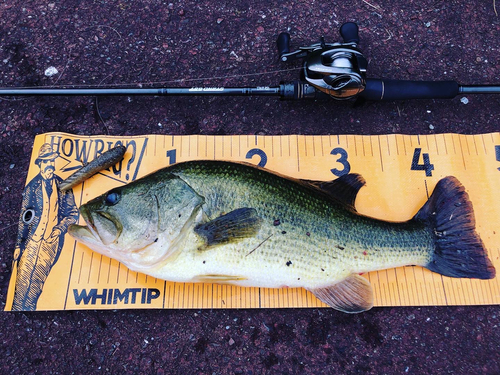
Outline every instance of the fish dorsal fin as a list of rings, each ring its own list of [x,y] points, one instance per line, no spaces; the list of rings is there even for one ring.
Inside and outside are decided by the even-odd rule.
[[[373,307],[373,290],[371,285],[364,277],[354,274],[353,274],[342,281],[329,287],[313,289],[309,289],[317,298],[331,307],[337,310],[348,313],[357,313],[369,310]]]
[[[356,197],[359,191],[366,183],[364,179],[360,174],[354,173],[350,173],[331,181],[324,181],[302,180],[304,182],[321,190],[329,196],[343,205],[350,210],[356,212],[355,203]]]
[[[257,214],[256,210],[253,208],[239,208],[206,223],[198,225],[195,229],[196,233],[205,240],[204,248],[221,244],[240,241],[239,240],[253,236],[259,231],[262,220]]]

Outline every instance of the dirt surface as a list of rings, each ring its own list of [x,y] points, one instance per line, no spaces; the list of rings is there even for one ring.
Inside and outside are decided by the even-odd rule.
[[[161,84],[173,86],[262,86],[297,79],[300,63],[279,63],[275,44],[278,32],[290,31],[293,47],[314,42],[324,35],[328,42],[338,40],[338,27],[345,21],[355,21],[360,25],[361,47],[369,60],[369,77],[426,80],[454,79],[463,84],[498,83],[500,24],[493,0],[479,2],[410,0],[321,2],[312,0],[287,2],[251,1],[69,1],[11,0],[0,4],[0,86],[96,85]],[[338,373],[357,374],[426,373],[499,374],[500,311],[498,307],[475,307],[377,308],[363,314],[353,316],[327,309],[132,311],[89,311],[33,313],[1,313],[0,372],[15,374],[43,373],[246,374]],[[452,132],[471,134],[497,131],[500,120],[500,96],[470,96],[452,99],[356,104],[352,102],[287,102],[272,98],[50,97],[0,100],[0,204],[0,302],[4,308],[17,229],[17,221],[34,135],[52,131],[86,134],[136,135],[141,134],[427,134]],[[59,72],[49,77],[44,72],[52,66]]]

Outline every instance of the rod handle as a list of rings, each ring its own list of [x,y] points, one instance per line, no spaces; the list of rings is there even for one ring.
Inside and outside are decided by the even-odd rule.
[[[285,32],[283,32],[278,35],[277,42],[278,53],[280,58],[285,54],[290,52],[290,34]]]
[[[459,94],[459,86],[457,82],[453,81],[421,81],[399,80],[371,79],[367,79],[365,90],[359,95],[367,100],[382,101],[390,101],[414,99],[449,99],[453,98]]]

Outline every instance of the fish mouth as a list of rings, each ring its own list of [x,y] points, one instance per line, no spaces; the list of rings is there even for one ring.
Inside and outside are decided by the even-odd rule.
[[[113,216],[106,212],[101,210],[98,210],[91,212],[85,205],[80,208],[80,213],[87,225],[86,226],[76,225],[69,226],[69,234],[85,243],[97,243],[105,245],[109,245],[116,242],[122,232],[123,228],[120,222],[116,220]]]

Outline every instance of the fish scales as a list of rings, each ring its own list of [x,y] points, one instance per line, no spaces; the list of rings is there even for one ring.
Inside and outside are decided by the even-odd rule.
[[[472,205],[464,188],[454,177],[446,177],[439,181],[429,199],[411,220],[399,223],[385,222],[361,215],[355,211],[354,202],[357,193],[365,181],[357,174],[343,176],[332,182],[306,181],[286,177],[247,164],[216,161],[192,161],[173,165],[122,187],[116,188],[82,206],[80,212],[87,225],[73,225],[68,229],[71,235],[92,249],[118,260],[131,269],[162,279],[181,282],[212,282],[255,287],[304,287],[333,308],[350,313],[365,311],[373,307],[373,290],[368,281],[359,273],[408,265],[419,265],[446,276],[488,279],[494,277],[495,272],[482,242],[476,232]]]
[[[245,267],[259,274],[263,269],[287,275],[287,286],[302,286],[309,282],[314,282],[316,286],[328,284],[336,277],[342,277],[354,271],[362,272],[405,264],[423,264],[428,260],[432,245],[431,236],[422,225],[397,224],[389,231],[387,224],[351,213],[341,208],[339,204],[306,186],[244,165],[206,162],[178,164],[169,171],[179,176],[195,191],[206,199],[204,207],[209,217],[213,218],[239,207],[254,207],[263,219],[261,230],[255,238],[213,249],[214,260],[224,268],[228,263],[233,273],[245,276]],[[222,269],[210,269],[206,267],[198,271],[222,272]],[[258,285],[272,287],[273,279]],[[199,255],[194,247],[191,253]],[[256,275],[252,275],[248,278],[253,280]]]

